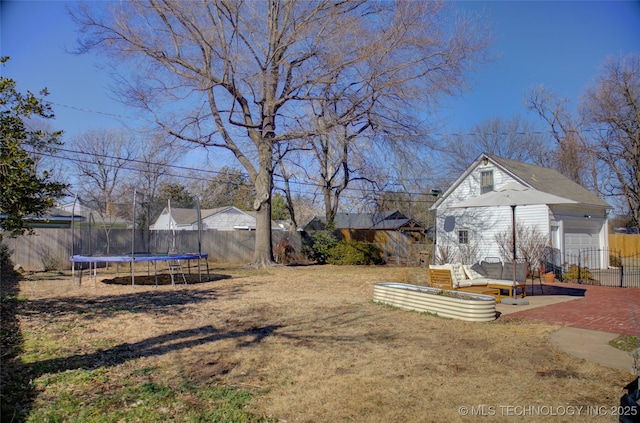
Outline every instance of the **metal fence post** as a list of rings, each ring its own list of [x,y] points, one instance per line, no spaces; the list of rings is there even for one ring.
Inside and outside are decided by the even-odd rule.
[[[582,251],[578,250],[578,260],[577,269],[578,273],[577,276],[578,284],[580,284],[582,283],[581,276],[581,252]]]
[[[618,261],[620,265],[620,285],[621,289],[623,287],[624,273],[624,265],[622,261],[621,251],[619,249],[618,254]]]

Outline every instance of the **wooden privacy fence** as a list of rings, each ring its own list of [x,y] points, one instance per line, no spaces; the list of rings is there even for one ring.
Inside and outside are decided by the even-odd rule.
[[[133,247],[136,252],[166,253],[171,251],[182,252],[198,252],[198,231],[176,231],[174,235],[171,231],[135,231],[120,229],[113,229],[108,232],[95,230],[76,229],[73,235],[71,229],[37,228],[34,234],[12,238],[6,238],[2,241],[12,250],[11,261],[14,266],[18,264],[27,271],[60,270],[71,269],[69,258],[72,254],[81,255],[130,255]],[[210,260],[228,262],[250,262],[253,258],[255,242],[255,231],[203,231],[200,251],[208,253]],[[289,242],[296,252],[301,252],[301,236],[296,232],[273,231],[273,246],[285,237]],[[132,244],[132,236],[136,238]]]
[[[617,251],[624,257],[629,256],[640,256],[640,234],[609,234],[609,249]]]
[[[62,270],[71,269],[70,255],[130,255],[133,247],[135,252],[167,253],[172,251],[177,252],[198,252],[198,231],[152,231],[134,231],[123,229],[113,229],[108,231],[84,228],[69,229],[55,228],[36,229],[34,235],[11,238],[5,238],[3,242],[12,250],[11,261],[13,265],[18,264],[27,271]],[[200,251],[208,254],[211,261],[247,263],[253,259],[256,231],[203,231]],[[385,263],[414,266],[426,266],[431,260],[432,244],[410,243],[403,239],[396,242],[392,239],[385,244],[378,244],[383,251]],[[301,252],[302,240],[299,232],[272,231],[274,248],[284,237],[297,253]]]
[[[433,244],[417,243],[399,243],[387,242],[386,244],[378,243],[374,243],[382,250],[384,262],[388,264],[404,265],[409,266],[427,267],[431,263]]]

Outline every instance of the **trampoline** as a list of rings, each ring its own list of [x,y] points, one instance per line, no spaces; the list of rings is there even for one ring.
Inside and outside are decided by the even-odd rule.
[[[197,260],[198,264],[198,275],[201,282],[202,277],[200,262],[203,258],[206,264],[207,280],[210,279],[208,261],[207,263],[208,253],[169,253],[165,254],[147,253],[142,252],[126,255],[74,255],[69,258],[72,263],[72,282],[75,286],[75,263],[87,263],[89,267],[89,274],[91,275],[92,266],[94,273],[94,285],[96,285],[96,274],[98,263],[129,263],[131,270],[131,277],[132,285],[135,285],[135,271],[134,267],[135,263],[148,262],[153,262],[154,266],[154,274],[157,287],[157,261],[163,261],[168,262],[169,271],[171,272],[172,285],[175,287],[175,282],[173,276],[173,272],[176,267],[175,262],[182,270],[180,262],[185,261]],[[82,268],[80,268],[79,283],[81,283],[82,277]],[[183,272],[183,277],[186,285],[186,280]]]

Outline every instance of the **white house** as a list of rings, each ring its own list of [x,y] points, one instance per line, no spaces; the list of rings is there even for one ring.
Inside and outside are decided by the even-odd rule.
[[[244,230],[255,230],[256,226],[256,221],[255,214],[241,210],[233,206],[228,206],[212,209],[201,209],[202,230],[216,230],[221,231]],[[175,208],[164,208],[161,214],[152,225],[151,224],[149,230],[198,230],[197,209]],[[275,230],[284,230],[281,226],[273,222],[271,227]]]
[[[85,224],[89,224],[102,227],[115,228],[124,228],[128,229],[133,226],[133,222],[129,220],[113,215],[102,213],[84,204],[82,201],[79,200],[74,203],[73,201],[64,203],[59,205],[58,209],[84,217]]]
[[[542,235],[548,236],[551,247],[559,251],[564,263],[568,257],[586,249],[601,250],[596,259],[599,263],[589,263],[590,268],[605,268],[609,265],[607,213],[611,206],[581,186],[573,182],[555,170],[482,153],[443,194],[432,207],[436,214],[436,255],[446,256],[449,261],[476,261],[491,257],[500,257],[499,243],[495,240],[497,234],[509,233],[512,227],[512,207],[454,208],[456,204],[502,187],[509,183],[515,183],[570,200],[572,204],[536,205],[516,206],[516,226],[536,227]]]

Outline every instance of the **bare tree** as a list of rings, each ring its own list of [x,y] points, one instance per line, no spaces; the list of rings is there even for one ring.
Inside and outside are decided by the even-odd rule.
[[[591,150],[588,142],[583,135],[583,123],[568,111],[569,101],[559,97],[543,87],[539,87],[532,92],[528,100],[528,108],[534,111],[547,123],[556,142],[556,147],[545,158],[551,166],[573,181],[589,188],[598,196],[599,189],[596,159]]]
[[[254,196],[253,190],[247,175],[238,169],[231,168],[225,166],[214,176],[203,181],[203,184],[197,184],[201,187],[194,187],[194,193],[201,198],[201,204],[203,208],[214,208],[226,206],[234,206],[244,210],[250,210]]]
[[[144,133],[141,138],[141,144],[138,149],[138,154],[130,167],[137,171],[133,176],[131,184],[126,184],[129,192],[137,191],[141,206],[141,210],[136,223],[139,227],[147,230],[146,235],[147,245],[149,240],[148,226],[157,218],[166,204],[159,201],[160,188],[175,179],[177,172],[171,168],[186,152],[186,148],[173,144],[164,132],[153,131],[148,133]]]
[[[623,57],[611,57],[606,60],[595,83],[587,89],[581,103],[581,112],[587,122],[592,125],[593,149],[598,159],[606,165],[606,173],[601,174],[603,189],[607,194],[625,199],[629,214],[634,218],[636,224],[640,223],[640,58],[640,54],[636,53]]]
[[[323,200],[325,215],[328,223],[333,222],[338,211],[340,196],[354,178],[359,179],[366,179],[363,175],[365,170],[358,166],[358,149],[356,143],[357,133],[349,134],[346,125],[337,127],[329,133],[321,134],[313,138],[310,143],[317,166],[319,178],[314,178],[310,172],[306,173],[310,178],[318,180]]]
[[[72,14],[84,33],[81,52],[101,48],[123,65],[122,92],[131,103],[149,111],[167,132],[181,139],[208,147],[219,147],[231,151],[245,169],[255,189],[256,235],[254,266],[273,264],[270,223],[270,205],[274,167],[274,147],[279,144],[314,136],[341,125],[366,125],[368,110],[379,104],[388,104],[387,110],[396,110],[400,104],[417,104],[434,93],[449,93],[463,82],[464,71],[478,59],[487,42],[486,34],[470,25],[471,18],[448,21],[444,3],[431,1],[383,2],[352,1],[336,2],[327,0],[250,2],[238,0],[214,0],[201,2],[148,0],[112,3],[106,14],[95,3],[84,4]],[[320,129],[307,116],[328,98],[340,107],[338,113]]]
[[[518,259],[524,259],[531,270],[540,264],[545,256],[545,249],[550,246],[550,240],[548,236],[544,234],[535,226],[529,226],[520,224],[516,224],[516,251]],[[503,261],[508,262],[513,261],[513,232],[510,228],[509,230],[495,234],[496,243],[498,244],[500,255]]]
[[[448,157],[446,170],[448,174],[457,175],[463,173],[468,167],[480,154],[485,153],[509,159],[541,165],[545,163],[544,152],[546,141],[539,131],[528,121],[519,116],[505,120],[497,118],[481,122],[465,134],[456,134],[445,137],[443,148]]]
[[[74,138],[69,144],[72,150],[69,157],[72,161],[77,174],[79,196],[87,203],[98,212],[98,217],[108,239],[112,227],[118,214],[118,206],[122,204],[124,196],[130,195],[132,198],[133,193],[127,193],[124,182],[126,175],[132,168],[132,160],[136,155],[136,143],[133,135],[123,131],[103,129],[89,131]]]

